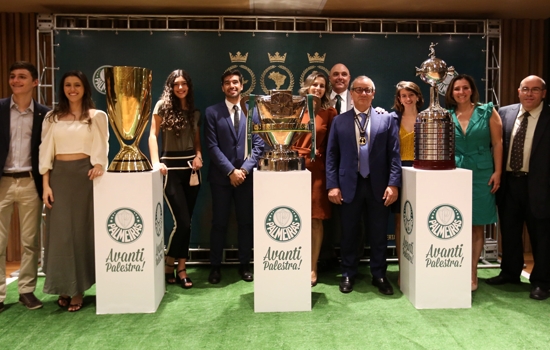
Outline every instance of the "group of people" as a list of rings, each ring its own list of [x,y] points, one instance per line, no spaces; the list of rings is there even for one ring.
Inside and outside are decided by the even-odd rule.
[[[44,292],[58,295],[57,305],[74,312],[82,309],[84,292],[95,283],[92,180],[103,174],[107,165],[109,131],[106,113],[95,109],[87,77],[80,71],[68,71],[60,80],[58,103],[52,111],[32,99],[34,87],[38,85],[38,71],[29,62],[15,62],[10,69],[9,84],[13,93],[10,98],[0,99],[0,163],[3,167],[0,179],[0,312],[4,309],[6,292],[5,255],[13,205],[17,203],[22,246],[22,258],[18,286],[21,303],[32,310],[43,306],[35,296],[42,203],[46,208],[45,262],[43,267],[46,277]],[[329,76],[315,70],[303,81],[300,95],[312,94],[320,99],[316,115],[316,161],[310,162],[311,134],[306,134],[292,147],[306,158],[306,168],[312,173],[312,253],[311,286],[318,283],[317,264],[324,236],[323,221],[330,218],[333,206],[341,215],[341,276],[339,288],[342,293],[352,292],[357,277],[362,244],[361,219],[368,234],[372,283],[383,295],[393,295],[393,288],[386,276],[387,222],[390,212],[399,213],[402,166],[411,166],[414,159],[414,124],[424,101],[420,88],[414,82],[402,81],[397,84],[392,114],[373,106],[376,84],[368,77],[360,74],[353,81],[346,65],[339,63],[332,67]],[[518,91],[520,103],[495,110],[492,103],[481,104],[473,77],[458,74],[450,83],[444,100],[455,125],[456,165],[473,171],[472,292],[478,288],[477,266],[484,243],[484,226],[497,222],[497,203],[501,223],[502,241],[501,274],[487,280],[487,284],[519,283],[523,262],[522,236],[524,222],[530,235],[535,265],[531,277],[531,299],[545,300],[550,296],[550,170],[550,107],[544,104],[546,84],[539,76],[529,76],[521,81]],[[239,274],[244,281],[254,281],[251,265],[253,234],[253,169],[265,145],[257,134],[252,135],[251,156],[245,158],[246,118],[240,103],[244,82],[239,70],[227,70],[221,77],[221,88],[225,99],[205,110],[204,137],[210,160],[208,177],[212,195],[212,216],[209,284],[221,282],[221,264],[231,205],[235,207],[238,228]],[[185,70],[177,69],[168,76],[160,99],[154,108],[149,139],[149,148],[153,166],[164,175],[164,193],[174,224],[166,245],[165,280],[168,284],[180,283],[182,288],[193,288],[193,282],[184,267],[188,258],[192,216],[201,184],[189,180],[203,165],[200,135],[201,115],[195,105],[192,79]],[[399,218],[397,214],[396,241],[399,255]],[[306,111],[302,123],[308,123],[311,117]],[[163,136],[159,150],[158,133]]]
[[[36,286],[42,207],[46,206],[46,232],[44,243],[45,258],[42,267],[47,277],[44,284],[44,293],[59,295],[57,304],[71,312],[79,311],[83,307],[84,292],[95,283],[93,197],[93,179],[103,175],[108,162],[108,144],[109,132],[107,115],[102,111],[95,109],[91,87],[85,75],[79,71],[69,71],[61,77],[58,93],[58,103],[52,111],[32,99],[34,89],[38,84],[38,73],[36,67],[28,62],[19,61],[10,66],[9,84],[12,90],[12,97],[0,100],[0,162],[2,169],[0,180],[0,312],[4,309],[6,291],[5,256],[10,223],[15,204],[17,204],[22,249],[21,264],[18,281],[19,301],[29,309],[40,309],[44,304],[33,294]]]

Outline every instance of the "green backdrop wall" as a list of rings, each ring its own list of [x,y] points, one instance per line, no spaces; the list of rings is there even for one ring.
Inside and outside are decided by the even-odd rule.
[[[96,73],[99,67],[120,65],[145,67],[153,70],[153,106],[160,96],[165,79],[171,71],[178,68],[185,69],[192,77],[195,90],[195,102],[204,117],[204,110],[210,105],[220,102],[224,97],[221,90],[220,75],[231,66],[240,69],[245,77],[245,93],[265,94],[268,89],[280,88],[291,89],[296,93],[305,76],[313,70],[329,71],[334,64],[341,62],[348,67],[352,76],[368,75],[376,85],[375,105],[389,110],[393,103],[395,85],[402,80],[414,81],[421,86],[425,99],[429,99],[428,85],[415,76],[415,68],[428,58],[428,49],[431,42],[437,43],[436,56],[444,60],[458,72],[473,75],[480,91],[484,90],[486,39],[481,36],[405,35],[372,35],[285,33],[202,32],[96,31],[68,31],[62,30],[55,35],[55,56],[58,80],[63,73],[72,69],[82,70],[97,87],[93,96],[98,108],[106,110],[105,96],[101,92],[101,79]],[[203,182],[193,219],[191,247],[208,247],[211,216],[211,196],[208,182]],[[236,245],[236,223],[232,217],[226,246]],[[110,160],[120,147],[111,131]],[[147,138],[150,129],[146,129],[139,147],[148,155]],[[203,174],[204,181],[208,168],[208,156],[205,151]],[[167,219],[165,230],[168,234],[171,229],[171,218],[166,214]],[[270,61],[270,57],[285,57],[284,61]],[[310,61],[311,57],[323,59]]]

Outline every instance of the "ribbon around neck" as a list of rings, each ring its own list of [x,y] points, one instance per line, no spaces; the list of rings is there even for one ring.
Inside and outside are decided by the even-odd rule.
[[[249,100],[247,117],[246,140],[245,159],[250,158],[252,151],[252,138],[253,114],[255,106],[255,97],[254,93],[249,95]]]
[[[311,139],[311,154],[310,152],[311,161],[315,161],[316,147],[316,136],[315,111],[313,107],[313,101],[315,97],[314,95],[308,93],[307,98],[307,105],[309,117],[309,130],[310,130],[312,134]]]

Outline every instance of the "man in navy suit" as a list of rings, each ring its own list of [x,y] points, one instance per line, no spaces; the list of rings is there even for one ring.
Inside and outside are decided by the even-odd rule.
[[[529,76],[521,81],[518,91],[520,103],[503,107],[498,110],[503,122],[503,166],[501,178],[501,187],[497,193],[502,241],[502,261],[500,274],[487,280],[487,284],[498,285],[508,283],[519,283],[524,261],[522,236],[524,223],[526,224],[530,238],[534,261],[534,265],[530,278],[531,286],[530,299],[543,300],[550,296],[550,108],[543,100],[546,95],[546,83],[539,76]]]
[[[18,278],[19,302],[23,304],[29,309],[37,309],[42,307],[42,302],[36,298],[34,294],[37,278],[38,259],[40,252],[39,237],[42,208],[42,178],[38,170],[38,157],[43,118],[49,109],[33,100],[32,96],[34,89],[38,84],[38,73],[36,67],[30,63],[19,61],[10,66],[9,84],[13,94],[10,98],[0,99],[0,163],[2,170],[0,177],[0,311],[4,310],[4,302],[6,295],[6,250],[12,215],[15,202],[18,210],[21,244],[22,248],[20,274]]]
[[[208,279],[211,284],[216,284],[220,282],[221,276],[220,268],[231,204],[234,202],[238,226],[238,243],[240,267],[239,272],[243,280],[250,282],[254,280],[249,264],[251,257],[253,238],[253,193],[252,172],[263,149],[263,142],[258,135],[253,135],[251,156],[245,159],[246,127],[246,120],[240,106],[240,95],[243,88],[243,76],[238,70],[231,70],[224,73],[221,78],[222,90],[225,95],[225,100],[206,109],[206,121],[204,132],[207,147],[210,157],[210,164],[208,178],[211,187],[213,220],[210,238],[210,251],[211,271]]]
[[[342,235],[341,240],[341,262],[342,276],[339,287],[341,292],[348,293],[352,291],[357,273],[359,259],[356,245],[361,231],[360,221],[365,207],[364,215],[371,249],[370,266],[372,277],[372,283],[382,294],[393,295],[393,289],[386,277],[387,222],[389,215],[389,206],[398,199],[398,189],[401,185],[401,165],[399,147],[398,127],[396,121],[387,114],[378,114],[372,107],[375,91],[375,86],[371,79],[365,76],[359,76],[351,84],[351,94],[354,104],[354,108],[336,117],[332,124],[329,136],[327,152],[326,169],[328,195],[331,202],[341,206]]]

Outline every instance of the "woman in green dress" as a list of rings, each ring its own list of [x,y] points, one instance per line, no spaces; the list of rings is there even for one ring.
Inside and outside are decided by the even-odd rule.
[[[479,101],[479,94],[472,77],[467,75],[457,75],[450,83],[445,96],[446,107],[450,110],[455,127],[455,159],[457,167],[472,170],[473,203],[472,208],[472,265],[471,288],[474,292],[477,288],[477,266],[484,243],[484,225],[497,223],[497,215],[494,195],[500,185],[502,154],[503,150],[502,141],[502,124],[501,119],[491,102],[482,105]]]

